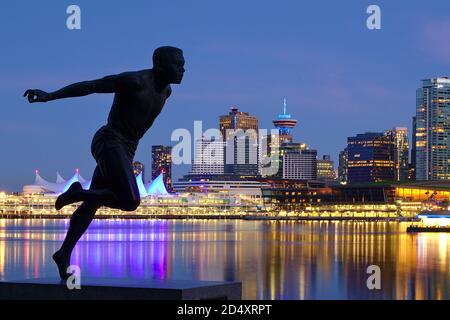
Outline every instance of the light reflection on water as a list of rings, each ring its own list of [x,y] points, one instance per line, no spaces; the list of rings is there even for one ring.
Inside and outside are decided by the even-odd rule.
[[[406,234],[407,223],[385,222],[328,222],[213,220],[95,220],[74,251],[72,263],[81,266],[82,275],[101,277],[213,280],[239,281],[243,282],[243,299],[450,299],[450,234]],[[58,249],[68,226],[68,220],[0,220],[0,280],[11,279],[56,276],[56,269],[51,259],[52,253]],[[367,290],[367,266],[374,264],[381,267],[382,289],[377,291]]]

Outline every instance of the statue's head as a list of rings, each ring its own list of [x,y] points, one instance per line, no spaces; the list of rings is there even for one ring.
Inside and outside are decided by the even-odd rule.
[[[170,46],[164,46],[156,49],[153,54],[153,67],[164,80],[168,83],[180,84],[182,80],[185,71],[184,67],[185,61],[183,55],[183,51],[178,48]]]

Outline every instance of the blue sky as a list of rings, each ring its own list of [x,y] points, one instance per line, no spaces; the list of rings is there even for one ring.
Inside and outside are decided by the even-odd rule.
[[[113,95],[96,95],[41,104],[28,104],[21,95],[26,88],[37,88],[52,91],[76,81],[92,79],[129,70],[137,70],[151,67],[151,54],[156,47],[169,44],[183,48],[186,60],[186,73],[182,85],[173,87],[173,93],[155,124],[141,141],[136,159],[144,162],[149,170],[151,144],[170,144],[170,133],[177,128],[193,129],[193,120],[203,120],[204,128],[216,127],[220,114],[226,114],[232,105],[257,116],[261,127],[271,128],[273,118],[281,111],[283,96],[288,98],[288,111],[300,122],[294,132],[296,140],[306,142],[321,154],[331,154],[336,161],[339,150],[345,147],[347,136],[367,131],[379,131],[395,126],[411,126],[411,118],[415,112],[415,90],[423,78],[450,75],[450,1],[370,1],[356,0],[334,1],[137,1],[42,1],[38,3],[20,0],[3,4],[0,14],[0,35],[2,40],[0,66],[0,189],[19,191],[22,186],[33,182],[35,169],[39,169],[43,177],[53,181],[57,170],[67,179],[78,167],[84,177],[90,178],[95,165],[90,153],[91,139],[96,130],[105,123]],[[382,12],[382,30],[371,31],[366,28],[366,8],[371,4],[380,5]],[[72,3],[81,7],[82,29],[70,31],[66,27],[66,9]],[[187,171],[187,167],[175,167],[175,175],[179,176]]]

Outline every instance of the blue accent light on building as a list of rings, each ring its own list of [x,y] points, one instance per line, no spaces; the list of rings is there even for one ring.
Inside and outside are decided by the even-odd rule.
[[[169,194],[164,184],[163,176],[162,172],[157,178],[153,180],[149,187],[147,191],[147,194],[151,196],[154,195],[167,195]]]
[[[283,113],[278,115],[277,119],[273,121],[275,127],[279,130],[280,138],[281,142],[292,142],[293,139],[291,134],[292,130],[297,124],[297,120],[293,119],[292,119],[291,115],[287,113],[287,107],[286,98],[284,98],[283,109]]]
[[[89,189],[91,184],[91,180],[85,180],[80,174],[78,168],[75,174],[67,181],[58,175],[57,176],[57,183],[49,182],[41,177],[38,170],[35,171],[35,180],[33,185],[24,186],[24,190],[29,190],[26,192],[39,193],[60,194],[68,190],[72,183],[79,181],[85,190]],[[140,195],[141,197],[154,196],[161,196],[170,195],[165,186],[163,173],[159,174],[150,184],[143,184],[142,173],[135,177]]]
[[[136,180],[140,196],[143,197],[147,196],[148,195],[144,185],[142,177],[142,173],[140,173],[136,178]]]

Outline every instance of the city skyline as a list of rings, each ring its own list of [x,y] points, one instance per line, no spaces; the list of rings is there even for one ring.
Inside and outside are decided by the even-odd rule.
[[[287,96],[289,112],[300,122],[294,133],[298,141],[305,141],[321,154],[330,154],[336,164],[347,137],[365,131],[379,131],[397,126],[406,127],[412,132],[411,119],[415,112],[415,92],[422,79],[449,75],[449,46],[440,39],[448,37],[450,22],[445,14],[450,4],[445,2],[411,3],[406,10],[402,4],[377,1],[383,11],[383,25],[380,31],[370,31],[365,26],[367,3],[356,3],[344,7],[329,1],[327,5],[282,3],[277,7],[261,4],[257,13],[249,3],[241,4],[238,11],[235,3],[186,5],[161,4],[161,10],[172,12],[175,24],[153,15],[151,19],[146,19],[152,5],[141,2],[132,8],[79,1],[83,16],[83,26],[79,33],[65,29],[65,5],[55,6],[45,0],[36,10],[23,10],[24,3],[19,1],[10,6],[2,19],[1,34],[7,43],[0,66],[2,70],[0,77],[3,116],[0,120],[1,147],[4,155],[1,160],[0,190],[18,191],[24,185],[32,182],[33,171],[38,167],[45,177],[51,177],[57,169],[67,178],[77,166],[88,175],[96,165],[90,154],[90,144],[94,131],[105,122],[113,96],[104,95],[59,101],[37,106],[29,106],[20,95],[29,86],[51,91],[73,82],[150,66],[151,51],[159,45],[171,43],[184,49],[186,56],[186,77],[182,86],[175,86],[166,107],[140,145],[135,160],[142,161],[149,169],[151,145],[170,145],[170,132],[177,128],[193,128],[193,120],[203,120],[206,127],[216,127],[217,117],[233,105],[258,117],[262,127],[271,128],[271,122],[281,108],[282,98]],[[23,43],[15,40],[27,37],[30,28],[59,40],[53,46],[40,46],[37,38]],[[174,166],[174,177],[181,177],[190,168]],[[150,39],[144,46],[138,46],[135,39],[141,36]],[[218,6],[224,17],[213,14]],[[263,23],[268,19],[274,22],[269,25]],[[232,16],[233,24],[224,18]]]
[[[151,157],[150,166],[148,167],[152,168],[152,171],[156,170],[160,170],[155,167],[154,169],[153,167],[154,165],[152,157],[153,157],[153,149],[158,147],[162,147],[172,149],[173,145],[177,143],[175,142],[171,142],[173,143],[170,143],[166,146],[160,145],[156,145],[150,146],[150,159]],[[195,159],[193,159],[192,163],[189,165],[191,169],[186,170],[175,176],[172,176],[172,179],[175,181],[182,177],[184,175],[189,173],[192,169],[192,167],[195,163]],[[315,153],[317,161],[321,160],[319,156],[320,155],[327,155],[327,151],[321,150],[313,150]],[[342,150],[340,152],[339,150],[337,155],[332,155],[331,161],[335,163],[339,162],[339,153],[340,154]],[[145,163],[149,160],[141,159],[135,157],[134,161],[140,164],[145,166]],[[361,133],[354,133],[357,135],[375,133],[375,130],[362,130]],[[406,129],[408,137],[408,138],[411,137],[412,142],[413,128],[409,131],[408,128],[399,128],[402,129]],[[286,96],[282,101],[283,111],[286,112]],[[22,185],[19,190],[9,190],[5,188],[1,191],[8,191],[17,192],[22,190]],[[238,110],[238,106],[231,106],[230,109],[230,115],[233,110]],[[271,129],[276,128],[276,126],[273,122],[272,120],[272,127],[267,127],[267,129]],[[307,146],[311,146],[307,142],[302,140],[298,143],[303,144],[307,143],[306,144]],[[217,117],[220,121],[220,119],[225,116],[221,115],[220,115],[220,110],[218,115]],[[254,116],[254,119],[255,118],[257,122],[260,118],[256,115],[251,115],[249,116]],[[380,135],[383,132],[387,132],[390,130],[378,130]],[[409,150],[409,164],[411,161],[411,150]],[[79,168],[77,167],[73,169],[77,174],[79,172]],[[58,177],[61,177],[58,168],[56,168],[57,173]],[[196,141],[194,141],[194,144],[192,149],[193,151],[196,147]],[[245,110],[239,110],[239,112],[249,115],[245,112]],[[154,180],[153,173],[152,175],[152,179],[148,179],[149,182]],[[291,136],[296,140],[296,136],[295,133]],[[172,165],[174,169],[177,165],[172,164]],[[216,127],[216,129],[220,129],[220,125]],[[345,142],[344,147],[346,148],[347,144]],[[35,169],[36,172],[41,170],[39,169]],[[333,169],[338,170],[337,166]],[[336,157],[338,160],[334,161]],[[415,117],[414,115],[411,119]],[[439,78],[443,78],[441,77],[436,77]],[[348,139],[349,137],[345,138]],[[203,129],[206,130],[206,128]],[[311,144],[314,145],[314,143]],[[281,153],[280,156],[282,156]],[[282,170],[282,168],[279,169]],[[424,81],[426,80],[421,80]],[[298,120],[293,120],[296,121]],[[395,130],[395,125],[394,128]]]
[[[198,175],[221,174],[226,174],[224,171],[224,149],[225,142],[208,138],[202,135],[201,139],[195,140],[193,146],[191,146],[194,156],[190,165],[190,170],[184,174]],[[133,169],[136,176],[142,173],[142,178],[143,182],[151,182],[161,173],[169,172],[169,189],[171,182],[171,173],[173,164],[171,158],[173,144],[168,146],[158,145],[151,146],[151,179],[145,180],[144,170],[145,166],[139,159],[135,159],[133,165]],[[312,151],[317,163],[322,162],[329,162],[334,163],[330,156],[324,152],[318,152],[318,150],[311,150],[308,144],[303,141],[299,142],[293,142],[296,136],[289,132],[289,139],[284,141],[280,146],[279,156],[281,161],[279,173],[274,173],[273,177],[283,178],[283,168],[281,159],[288,149],[289,150],[297,152],[301,150]],[[395,155],[399,160],[395,161],[395,165],[399,165],[401,160],[405,167],[408,171],[408,167],[411,163],[410,150],[408,146],[408,139],[409,133],[407,128],[395,127],[393,129],[387,130],[382,130],[382,132],[377,132],[367,131],[363,133],[358,133],[357,136],[368,135],[378,135],[386,138],[388,137],[395,136],[399,133],[406,136],[406,159],[399,155]],[[223,159],[217,163],[212,162],[211,154],[203,154],[203,149],[211,143],[217,143],[221,144],[219,157]],[[237,106],[231,107],[230,115],[237,112],[248,118],[253,119],[257,124],[258,117],[249,114],[244,111],[239,111]],[[274,119],[273,124],[275,128],[279,129],[280,138],[285,138],[286,134]],[[154,156],[162,152],[168,154],[163,157],[169,157],[169,167],[165,164],[160,164],[166,161],[159,158],[162,156]],[[329,170],[333,169],[334,175],[338,172],[338,168],[328,164],[324,164],[323,170]],[[222,123],[228,116],[220,115],[219,118],[220,125],[217,129],[221,129],[225,130]],[[409,180],[406,172],[403,178],[396,177],[385,181],[393,180],[404,181]],[[290,119],[291,115],[286,114],[286,97],[283,100],[283,111]],[[57,180],[65,180],[57,170]],[[230,117],[229,122],[237,121],[236,117]],[[239,177],[240,173],[230,172],[228,174],[235,174]],[[390,138],[395,145],[396,138]],[[75,168],[76,175],[79,173],[79,169]],[[233,127],[232,123],[228,123],[229,126]],[[217,171],[219,166],[222,170]],[[337,175],[333,180],[340,177]],[[354,137],[347,137],[348,140]],[[294,178],[297,179],[305,179],[307,178]],[[247,127],[244,132],[248,129],[253,130]],[[36,169],[36,174],[40,171]],[[179,178],[183,177],[176,177],[175,181]],[[258,144],[257,148],[262,147]],[[308,179],[317,179],[309,177]],[[395,156],[393,151],[392,157]],[[267,150],[268,154],[271,151]],[[319,157],[321,153],[323,156]],[[217,155],[215,159],[217,162]],[[298,120],[292,120],[295,122]],[[327,172],[326,174],[331,174]]]

